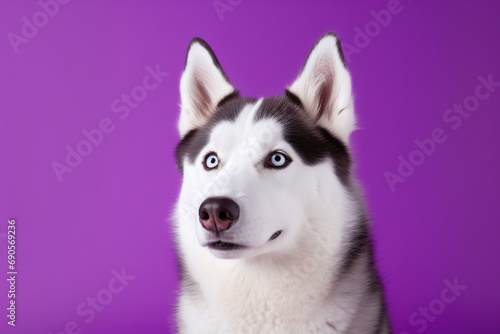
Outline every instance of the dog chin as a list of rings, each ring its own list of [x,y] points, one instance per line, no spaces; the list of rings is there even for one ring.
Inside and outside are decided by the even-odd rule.
[[[254,252],[252,248],[245,248],[230,250],[223,250],[211,248],[209,248],[210,253],[217,258],[222,259],[239,259],[252,257]]]

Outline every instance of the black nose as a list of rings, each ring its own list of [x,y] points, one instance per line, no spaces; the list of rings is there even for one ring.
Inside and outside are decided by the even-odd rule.
[[[230,199],[225,197],[211,197],[213,198],[208,198],[200,204],[199,213],[199,218],[200,222],[204,228],[210,231],[218,233],[230,228],[233,223],[239,218],[239,207],[237,203]]]

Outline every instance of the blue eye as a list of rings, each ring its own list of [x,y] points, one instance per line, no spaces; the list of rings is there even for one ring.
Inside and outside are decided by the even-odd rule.
[[[217,154],[213,152],[209,152],[205,157],[203,163],[205,169],[210,170],[217,168],[219,164],[219,160]]]
[[[286,157],[281,153],[273,153],[271,157],[271,164],[277,167],[279,167],[283,166],[286,162]]]
[[[265,167],[270,168],[274,168],[278,169],[281,168],[285,168],[292,160],[285,153],[278,151],[274,151],[269,155],[268,159],[265,163]]]

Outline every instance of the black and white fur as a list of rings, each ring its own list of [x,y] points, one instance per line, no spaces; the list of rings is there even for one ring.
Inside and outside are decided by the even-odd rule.
[[[320,38],[311,51],[301,72],[283,95],[263,98],[242,97],[229,81],[210,47],[202,39],[194,39],[190,45],[180,86],[181,108],[179,127],[181,138],[176,151],[177,164],[184,176],[174,218],[182,280],[178,306],[178,331],[182,333],[391,333],[382,286],[373,261],[369,221],[360,191],[354,178],[348,136],[356,128],[350,75],[344,62],[340,44],[336,35],[329,33]],[[239,215],[226,230],[210,230],[202,225],[201,206],[206,199],[222,197],[230,199],[239,205]],[[276,167],[284,160],[287,166]]]

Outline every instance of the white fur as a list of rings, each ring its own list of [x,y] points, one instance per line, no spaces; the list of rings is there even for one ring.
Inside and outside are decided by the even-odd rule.
[[[330,290],[323,288],[331,283],[340,254],[341,239],[354,215],[352,202],[349,195],[332,172],[332,165],[326,162],[313,167],[307,167],[301,162],[300,158],[282,138],[279,124],[271,120],[265,120],[254,124],[251,120],[258,105],[247,106],[234,124],[224,123],[217,125],[204,152],[217,150],[223,167],[208,174],[201,166],[202,153],[193,165],[185,163],[183,184],[179,200],[184,206],[176,214],[178,239],[186,266],[195,281],[199,282],[206,300],[195,302],[181,299],[181,316],[185,322],[195,326],[188,333],[239,333],[252,328],[255,333],[274,332],[290,333],[292,329],[303,328],[304,332],[309,332],[308,327],[326,328],[326,321],[334,321],[334,314],[324,314],[325,305],[317,304],[318,300],[325,300]],[[239,221],[231,229],[237,242],[253,246],[249,251],[231,254],[237,259],[229,260],[221,259],[201,245],[204,241],[207,233],[198,221],[197,210],[203,200],[212,196],[225,196],[238,200],[242,214]],[[274,149],[283,149],[294,161],[282,171],[263,170],[259,163],[266,154]],[[283,230],[282,235],[275,240],[267,241],[276,230]],[[234,164],[227,173],[223,168],[230,164]]]
[[[192,163],[186,159],[183,164],[183,182],[174,218],[178,247],[187,275],[196,283],[191,286],[183,285],[178,306],[179,332],[187,333],[369,333],[378,319],[380,303],[378,297],[362,300],[368,284],[367,267],[368,255],[358,257],[352,271],[340,282],[336,280],[344,253],[344,238],[359,222],[358,212],[360,205],[354,190],[345,186],[334,173],[334,164],[330,159],[310,167],[304,163],[293,148],[284,140],[282,126],[273,119],[253,120],[261,100],[245,106],[235,121],[221,122],[212,129],[208,143]],[[303,101],[308,111],[314,113],[316,107],[313,97],[321,79],[317,74],[332,71],[335,86],[327,114],[319,122],[346,142],[354,126],[354,118],[349,75],[341,63],[333,36],[327,36],[317,44],[300,76],[289,89]],[[190,50],[186,69],[181,82],[182,108],[179,126],[181,134],[202,125],[211,112],[193,110],[192,84],[196,73],[205,73],[197,78],[210,84],[210,93],[215,101],[230,93],[233,88],[215,68],[208,53],[195,45]],[[240,219],[225,233],[234,242],[247,245],[248,249],[236,251],[212,251],[205,247],[210,233],[202,228],[198,216],[198,209],[203,200],[214,196],[225,196],[236,200],[240,207]],[[262,160],[271,152],[278,149],[287,153],[294,161],[282,170],[270,170],[263,167]],[[202,167],[202,158],[210,151],[217,152],[220,163],[216,170],[208,171]],[[271,235],[278,230],[284,231],[276,240],[269,240]],[[360,321],[355,316],[363,309],[363,317]]]

